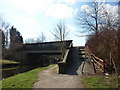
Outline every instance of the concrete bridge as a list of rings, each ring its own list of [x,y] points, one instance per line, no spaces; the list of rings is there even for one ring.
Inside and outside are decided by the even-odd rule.
[[[42,63],[46,60],[45,59],[41,60],[42,59],[41,55],[47,55],[47,57],[52,56],[55,58],[59,58],[61,60],[57,61],[57,63],[59,67],[59,73],[66,74],[75,74],[76,76],[77,72],[76,72],[79,67],[81,64],[83,60],[83,57],[81,55],[82,53],[80,52],[84,51],[84,47],[80,46],[82,47],[78,46],[79,47],[73,47],[72,40],[67,40],[65,41],[60,41],[48,42],[36,43],[24,44],[22,48],[27,59],[26,60],[27,63],[37,64],[41,63],[44,64]],[[61,47],[63,48],[65,53],[64,54],[64,59],[62,56],[62,52]]]
[[[46,42],[35,43],[23,44],[23,45],[20,51],[22,51],[22,59],[19,59],[25,64],[37,64],[42,63],[46,60],[42,59],[44,60],[41,59],[44,58],[46,59],[50,57],[53,57],[50,59],[55,59],[59,58],[62,59],[62,50],[63,48],[65,53],[66,51],[69,47],[69,46],[72,42],[72,40],[67,40],[65,41],[60,41]],[[48,57],[46,58],[44,57]]]
[[[27,53],[34,53],[47,54],[61,54],[62,53],[61,48],[61,47],[64,48],[65,52],[69,47],[69,46],[72,42],[72,40],[68,40],[64,41],[59,41],[47,42],[35,43],[23,44],[23,45],[22,49]]]

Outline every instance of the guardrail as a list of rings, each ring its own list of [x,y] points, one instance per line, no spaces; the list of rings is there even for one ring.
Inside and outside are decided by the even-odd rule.
[[[96,72],[96,67],[101,71],[105,73],[110,73],[111,71],[109,70],[113,69],[113,67],[108,60],[104,60],[94,55],[89,47],[86,45],[85,48],[85,52],[89,59],[92,60],[95,74]]]

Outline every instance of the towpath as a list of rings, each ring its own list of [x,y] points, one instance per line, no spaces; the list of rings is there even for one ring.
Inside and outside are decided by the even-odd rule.
[[[83,88],[81,81],[81,75],[71,75],[57,74],[57,70],[58,66],[57,65],[53,67],[43,71],[39,73],[38,77],[38,81],[33,85],[33,88]]]
[[[81,82],[83,75],[81,73],[81,68],[83,64],[83,59],[80,55],[82,52],[82,48],[80,51],[80,47],[74,47],[73,46],[72,51],[70,54],[71,58],[70,57],[71,61],[70,59],[71,62],[67,62],[70,63],[69,68],[67,74],[58,74],[58,65],[56,65],[53,67],[45,70],[39,73],[38,77],[38,81],[33,85],[33,88],[84,88],[82,81]],[[92,64],[88,63],[90,64],[86,63],[85,66],[84,70],[84,74],[92,74],[94,73],[92,68]]]

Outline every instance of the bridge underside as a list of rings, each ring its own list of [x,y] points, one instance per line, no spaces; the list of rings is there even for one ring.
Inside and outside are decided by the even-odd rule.
[[[60,51],[56,50],[51,51],[47,51],[43,50],[45,51],[25,51],[26,59],[24,63],[27,64],[37,65],[37,64],[41,66],[45,66],[53,63],[57,63],[58,58],[60,58],[62,54]]]

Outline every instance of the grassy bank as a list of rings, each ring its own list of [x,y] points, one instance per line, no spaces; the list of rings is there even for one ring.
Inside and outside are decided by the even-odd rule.
[[[0,60],[0,64],[15,64],[20,62],[17,62],[9,60]]]
[[[3,80],[2,81],[2,88],[32,88],[32,85],[36,82],[37,78],[37,74],[41,71],[48,68],[52,67],[55,65],[50,65],[46,67],[42,67],[35,69],[34,69],[30,71],[23,73],[10,77]]]
[[[108,76],[102,75],[97,76],[93,75],[95,76],[87,76],[83,77],[82,83],[83,82],[86,88],[118,88],[118,80],[116,75],[106,75]]]

